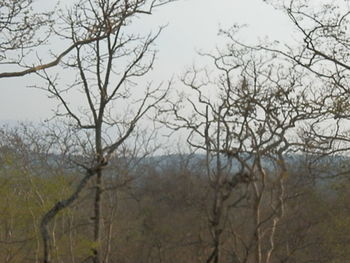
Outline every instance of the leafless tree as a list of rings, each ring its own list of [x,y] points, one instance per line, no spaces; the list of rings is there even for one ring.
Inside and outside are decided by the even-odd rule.
[[[275,237],[279,222],[284,213],[285,192],[284,183],[288,172],[285,159],[288,152],[296,149],[299,144],[299,140],[296,135],[300,123],[316,117],[317,113],[310,112],[308,107],[302,73],[295,72],[278,57],[246,47],[232,41],[227,50],[218,50],[217,55],[205,54],[213,63],[213,68],[203,70],[193,69],[184,76],[183,83],[194,93],[182,96],[178,102],[170,104],[169,110],[174,117],[162,121],[175,130],[184,129],[188,131],[187,141],[193,148],[206,154],[207,173],[213,195],[212,204],[208,218],[209,227],[212,235],[212,249],[207,258],[207,262],[222,262],[223,232],[228,223],[229,210],[247,197],[251,200],[248,204],[252,212],[244,223],[250,222],[251,235],[245,233],[245,237],[240,237],[238,232],[232,234],[239,241],[232,252],[237,262],[272,262],[273,254],[276,248]],[[241,189],[245,189],[236,201],[231,197]],[[225,32],[232,38],[231,33]],[[246,236],[250,236],[247,241]]]
[[[306,71],[313,83],[309,88],[313,96],[309,98],[309,106],[322,113],[322,117],[315,119],[306,126],[304,130],[304,142],[309,145],[308,150],[322,156],[327,156],[347,152],[349,148],[348,141],[348,129],[349,113],[350,109],[349,105],[349,51],[350,47],[349,38],[349,3],[343,0],[335,1],[326,1],[321,3],[312,1],[293,0],[285,1],[282,5],[273,1],[269,1],[279,9],[286,13],[297,32],[296,37],[296,43],[282,46],[278,45],[259,45],[256,48],[282,55],[288,62],[293,64],[295,71]],[[279,42],[283,43],[283,39]]]
[[[44,244],[44,262],[50,262],[50,239],[47,228],[52,219],[63,209],[67,207],[75,201],[90,179],[95,176],[95,193],[93,214],[91,217],[93,221],[93,240],[96,245],[92,249],[92,262],[98,262],[102,261],[101,248],[101,226],[103,218],[101,208],[101,198],[103,191],[103,170],[119,148],[134,133],[137,123],[161,101],[166,97],[168,87],[164,89],[160,86],[153,88],[150,84],[144,83],[143,87],[137,87],[137,79],[142,77],[152,69],[156,52],[152,47],[162,28],[155,33],[144,36],[127,32],[128,27],[137,16],[144,14],[151,14],[154,8],[161,6],[172,1],[125,1],[86,0],[77,2],[71,10],[63,16],[64,25],[58,34],[72,42],[72,49],[73,53],[62,62],[63,68],[77,74],[70,83],[63,83],[58,80],[58,73],[45,70],[36,73],[48,83],[43,89],[48,91],[52,97],[58,100],[60,105],[55,113],[55,117],[63,117],[67,119],[67,124],[73,127],[81,140],[81,153],[87,153],[85,161],[75,161],[79,167],[85,171],[85,175],[69,198],[58,202],[42,217],[41,228]],[[85,101],[80,105],[71,104],[69,95],[77,91],[84,93],[80,98]],[[83,45],[79,44],[86,39],[90,40]]]

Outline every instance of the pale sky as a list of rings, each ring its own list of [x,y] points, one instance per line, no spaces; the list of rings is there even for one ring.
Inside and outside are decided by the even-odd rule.
[[[157,41],[157,47],[159,51],[158,58],[154,67],[154,71],[150,75],[155,82],[166,81],[172,76],[179,77],[186,69],[198,62],[199,58],[196,52],[201,51],[210,52],[217,46],[224,45],[225,39],[217,35],[219,28],[228,28],[237,23],[249,25],[242,35],[242,42],[254,42],[267,36],[272,40],[288,41],[292,34],[291,25],[287,17],[280,12],[275,10],[261,0],[181,0],[177,2],[156,10],[152,16],[141,18],[137,25],[140,31],[145,31],[145,35],[151,29],[156,30],[157,26],[169,24]],[[44,91],[27,88],[28,84],[34,84],[36,80],[35,75],[30,75],[23,78],[0,80],[1,91],[0,100],[0,122],[13,121],[40,121],[53,115],[51,109],[56,105],[49,99]]]

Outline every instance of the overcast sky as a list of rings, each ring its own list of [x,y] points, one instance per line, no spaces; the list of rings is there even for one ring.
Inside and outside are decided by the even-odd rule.
[[[181,0],[177,2],[159,9],[150,17],[142,17],[138,25],[139,31],[147,31],[158,26],[167,24],[168,26],[157,41],[159,52],[152,76],[156,82],[166,80],[173,76],[177,77],[194,63],[198,61],[197,51],[211,52],[217,45],[221,45],[226,41],[217,35],[220,28],[228,28],[237,23],[249,25],[242,37],[242,41],[253,42],[266,36],[271,39],[286,40],[292,33],[288,18],[260,0]],[[24,78],[0,80],[1,85],[0,106],[0,121],[37,121],[44,120],[52,115],[53,102],[48,99],[44,91],[27,88],[27,84],[34,84],[35,76],[28,76]]]

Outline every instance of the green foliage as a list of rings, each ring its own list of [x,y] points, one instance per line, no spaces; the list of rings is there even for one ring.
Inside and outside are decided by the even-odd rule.
[[[70,185],[70,176],[57,173],[54,169],[46,171],[46,176],[40,176],[36,173],[38,166],[28,162],[13,153],[1,153],[0,178],[0,211],[0,258],[8,258],[8,262],[22,262],[27,258],[39,258],[41,255],[41,239],[39,227],[42,215],[56,202],[66,197],[71,190]],[[86,244],[83,241],[77,248],[76,255],[87,255],[87,251],[91,250],[94,244]],[[57,218],[56,225],[73,213],[68,209]],[[59,247],[67,242],[63,239],[55,241]],[[52,232],[58,231],[56,226],[52,226]],[[83,236],[80,240],[84,240]]]

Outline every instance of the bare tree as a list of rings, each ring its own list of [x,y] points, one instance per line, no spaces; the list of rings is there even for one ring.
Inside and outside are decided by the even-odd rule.
[[[326,1],[321,4],[311,1],[291,0],[282,5],[270,0],[271,3],[288,15],[297,32],[296,36],[297,42],[291,46],[291,44],[282,46],[276,45],[259,45],[256,48],[282,55],[288,62],[293,64],[295,71],[304,72],[308,74],[314,84],[308,88],[313,95],[309,97],[309,107],[321,113],[320,118],[316,118],[307,125],[304,130],[304,142],[306,142],[309,151],[316,153],[320,156],[327,156],[341,152],[345,152],[349,150],[348,139],[348,129],[346,128],[348,124],[350,107],[349,100],[349,51],[350,47],[349,40],[349,3],[343,0],[335,1]]]
[[[60,83],[57,73],[53,73],[45,70],[36,73],[46,81],[47,85],[44,89],[49,91],[50,95],[60,103],[55,116],[67,118],[68,124],[73,126],[81,141],[81,152],[86,156],[85,160],[75,162],[81,169],[85,170],[85,174],[70,197],[59,202],[42,217],[41,228],[44,244],[44,262],[50,262],[50,239],[47,229],[48,224],[61,210],[67,207],[75,201],[90,179],[95,176],[95,193],[93,214],[91,217],[93,221],[93,237],[94,245],[91,258],[94,263],[102,261],[101,248],[101,226],[103,219],[101,208],[101,199],[103,191],[103,171],[120,146],[124,144],[135,130],[137,123],[161,101],[166,97],[168,87],[163,91],[161,85],[153,89],[150,84],[144,84],[143,88],[136,91],[137,79],[142,77],[152,69],[155,57],[154,42],[162,30],[162,27],[154,34],[143,36],[127,32],[128,27],[136,16],[144,14],[151,14],[153,9],[172,1],[122,1],[89,0],[78,2],[66,15],[62,16],[65,24],[59,33],[60,37],[68,39],[73,43],[72,49],[74,52],[62,62],[67,71],[76,72],[74,79],[68,83]],[[85,103],[76,106],[70,103],[69,94],[74,94],[75,90],[82,92]],[[79,44],[86,39],[90,39],[88,43]]]
[[[272,262],[276,246],[275,241],[278,225],[283,215],[286,194],[284,184],[288,172],[285,159],[288,152],[295,150],[295,146],[299,145],[299,140],[296,135],[300,122],[317,117],[316,113],[310,112],[306,99],[305,88],[302,83],[303,75],[290,68],[276,56],[262,53],[248,47],[244,47],[232,41],[227,50],[220,50],[217,55],[205,54],[211,60],[214,67],[209,69],[189,71],[183,79],[184,85],[193,91],[192,96],[188,94],[175,103],[170,103],[169,110],[175,118],[162,121],[175,130],[184,129],[188,131],[187,141],[193,148],[206,154],[207,174],[213,195],[211,207],[208,214],[208,222],[212,237],[212,248],[206,262],[222,262],[224,242],[223,230],[227,227],[230,209],[248,197],[252,200],[247,203],[252,212],[244,223],[249,224],[243,237],[233,230],[232,234],[238,242],[231,253],[238,262],[251,262],[254,254],[254,262],[265,263]],[[243,190],[239,198],[232,193],[238,193]],[[232,40],[233,34],[226,32]]]

